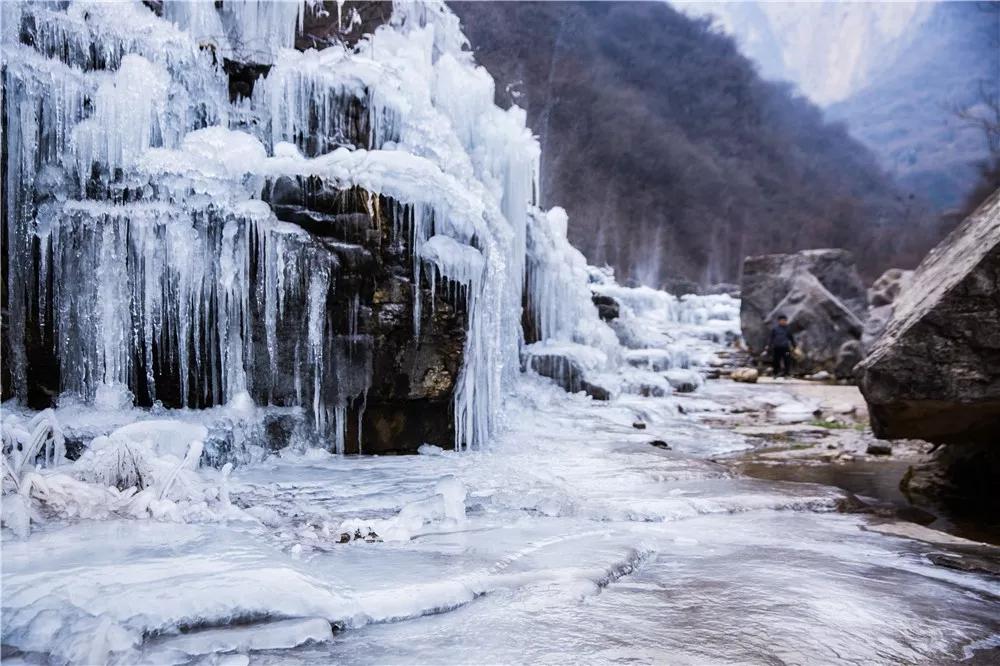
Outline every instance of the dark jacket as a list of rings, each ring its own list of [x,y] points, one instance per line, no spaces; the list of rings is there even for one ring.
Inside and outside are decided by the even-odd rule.
[[[796,344],[790,329],[787,325],[776,324],[771,330],[768,342],[768,346],[772,349],[789,348],[794,348]]]

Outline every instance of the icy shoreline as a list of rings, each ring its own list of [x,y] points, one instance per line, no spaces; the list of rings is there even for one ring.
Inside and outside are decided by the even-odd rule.
[[[329,661],[434,663],[556,661],[572,651],[587,663],[632,659],[678,661],[788,659],[927,660],[961,657],[964,646],[996,636],[995,607],[1000,588],[993,579],[942,570],[925,561],[926,545],[861,531],[866,519],[834,512],[842,493],[828,487],[740,479],[704,458],[745,445],[741,437],[679,413],[672,399],[626,396],[607,403],[565,393],[544,380],[526,377],[511,402],[506,432],[489,452],[458,453],[429,450],[417,457],[341,457],[317,452],[273,458],[235,470],[229,490],[234,507],[247,506],[245,515],[220,522],[62,521],[45,525],[23,541],[3,532],[4,644],[13,656],[42,653],[79,663],[199,663],[209,655],[250,658],[253,663]],[[384,541],[337,543],[345,525],[374,526]],[[571,628],[592,623],[620,623],[614,640]],[[665,433],[673,448],[667,452],[648,443]],[[947,617],[931,611],[947,604]]]

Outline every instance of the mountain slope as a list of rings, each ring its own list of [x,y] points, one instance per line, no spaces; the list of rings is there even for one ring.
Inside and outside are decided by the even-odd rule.
[[[662,3],[455,3],[450,4],[461,19],[478,59],[498,79],[498,101],[522,105],[543,145],[542,188],[544,203],[559,203],[569,210],[571,239],[594,262],[608,262],[626,276],[657,286],[674,277],[706,283],[735,280],[744,255],[821,246],[838,246],[854,250],[868,274],[892,264],[914,264],[935,235],[912,200],[897,191],[867,150],[850,138],[843,126],[824,124],[820,110],[792,94],[787,85],[764,82],[731,40],[705,21],[688,18]]]
[[[692,16],[713,16],[726,33],[734,36],[741,51],[757,64],[763,77],[770,80],[792,81],[810,99],[823,107],[847,99],[867,86],[887,61],[894,61],[901,52],[912,47],[922,25],[935,11],[935,2],[846,2],[842,0],[820,0],[807,2],[675,2],[676,9]]]
[[[959,2],[938,4],[908,45],[886,61],[864,89],[828,109],[830,117],[846,121],[854,135],[876,151],[883,163],[904,186],[925,193],[939,208],[949,208],[962,202],[979,178],[977,164],[988,156],[987,147],[981,131],[964,123],[955,113],[955,109],[976,103],[982,85],[995,95],[1000,81],[1000,3]]]

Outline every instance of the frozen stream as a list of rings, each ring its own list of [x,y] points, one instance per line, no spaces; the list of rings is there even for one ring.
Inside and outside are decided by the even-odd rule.
[[[510,411],[507,434],[489,452],[398,457],[337,457],[317,452],[263,463],[236,472],[230,490],[234,504],[248,507],[262,521],[180,524],[116,520],[48,524],[21,542],[3,533],[4,663],[67,658],[80,663],[303,663],[535,663],[575,661],[589,663],[804,663],[939,662],[968,654],[968,649],[997,644],[1000,586],[993,579],[937,568],[923,558],[930,546],[863,531],[864,517],[835,513],[836,489],[735,478],[703,458],[744,444],[738,437],[679,415],[672,399],[627,396],[610,403],[595,402],[526,376]],[[337,543],[344,525],[374,529],[385,541]],[[668,438],[675,449],[666,452],[647,443]],[[642,431],[631,426],[638,417],[649,425]]]

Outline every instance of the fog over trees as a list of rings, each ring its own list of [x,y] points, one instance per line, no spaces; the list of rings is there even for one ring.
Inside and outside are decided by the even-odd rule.
[[[905,191],[884,174],[872,153],[849,135],[845,125],[825,122],[821,111],[786,84],[764,81],[732,41],[708,20],[689,18],[662,3],[480,3],[452,2],[478,59],[496,78],[500,104],[516,103],[528,110],[529,124],[541,138],[543,204],[565,206],[570,215],[570,236],[592,263],[611,263],[621,276],[659,287],[679,278],[706,284],[737,279],[744,255],[829,246],[854,250],[862,271],[872,277],[891,265],[913,267],[944,231],[919,193]]]

